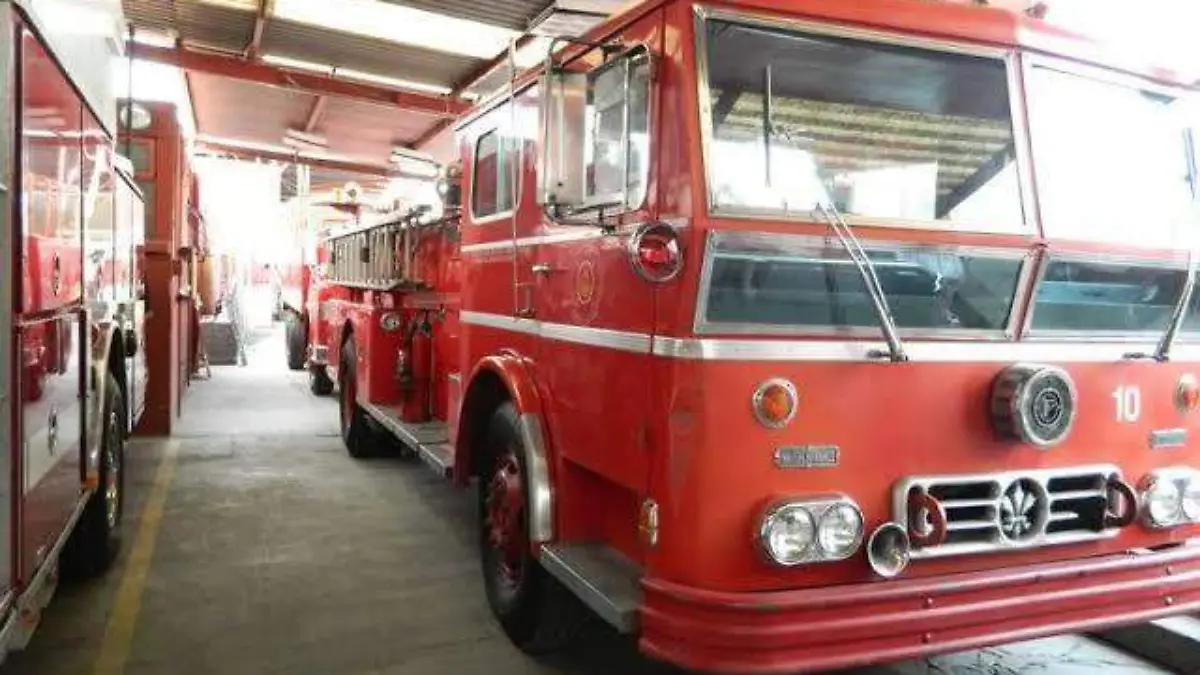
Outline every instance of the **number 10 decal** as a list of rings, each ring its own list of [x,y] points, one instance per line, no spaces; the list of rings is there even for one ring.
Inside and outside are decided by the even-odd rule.
[[[1141,409],[1141,401],[1140,388],[1136,386],[1118,386],[1111,395],[1115,403],[1115,414],[1117,422],[1126,423],[1132,423],[1139,420]]]

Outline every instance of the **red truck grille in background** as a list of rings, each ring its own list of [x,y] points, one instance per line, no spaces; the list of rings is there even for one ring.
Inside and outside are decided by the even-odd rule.
[[[1073,468],[980,474],[908,477],[897,484],[893,496],[895,520],[917,535],[929,529],[936,517],[910,505],[910,496],[915,493],[930,496],[944,511],[945,536],[938,542],[913,549],[913,559],[983,553],[1091,541],[1115,536],[1119,528],[1105,526],[1109,480],[1121,474],[1116,466],[1103,465]]]

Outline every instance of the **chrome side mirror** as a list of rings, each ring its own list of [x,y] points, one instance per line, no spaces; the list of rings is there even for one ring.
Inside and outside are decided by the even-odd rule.
[[[538,188],[536,198],[540,206],[576,207],[583,203],[584,187],[584,172],[585,123],[587,107],[587,75],[583,73],[571,73],[551,64],[548,59],[546,72],[540,78],[541,108],[539,119],[539,152],[537,164]]]

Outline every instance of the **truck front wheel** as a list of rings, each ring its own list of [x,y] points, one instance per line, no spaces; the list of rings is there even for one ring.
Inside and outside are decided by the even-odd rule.
[[[480,526],[479,548],[486,595],[493,614],[510,640],[523,651],[532,654],[548,653],[565,647],[579,635],[588,618],[587,610],[575,596],[544,570],[533,555],[528,533],[527,507],[528,479],[516,411],[511,403],[504,403],[493,414],[484,448],[488,462],[479,482],[478,501]]]
[[[103,415],[104,420],[99,461],[99,479],[97,488],[90,496],[79,519],[64,548],[62,559],[62,568],[67,577],[80,578],[95,576],[106,570],[116,556],[119,546],[120,524],[124,509],[124,474],[125,408],[119,384],[113,375],[109,373],[106,384],[106,397]]]

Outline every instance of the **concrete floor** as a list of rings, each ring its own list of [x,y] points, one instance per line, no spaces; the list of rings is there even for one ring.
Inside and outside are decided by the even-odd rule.
[[[417,463],[400,460],[352,461],[340,445],[334,401],[310,396],[304,375],[284,371],[281,335],[273,334],[250,351],[250,367],[214,368],[213,380],[192,383],[179,435],[170,440],[138,440],[129,447],[125,547],[113,570],[100,581],[62,587],[28,650],[11,655],[5,671],[12,675],[233,675],[308,674],[333,675],[466,674],[511,675],[527,673],[666,675],[679,672],[638,657],[633,642],[601,628],[574,652],[536,662],[510,646],[490,617],[476,566],[473,494],[453,489]],[[918,675],[928,673],[1161,673],[1166,672],[1125,653],[1084,638],[1066,637],[860,671],[854,675]]]

